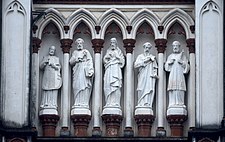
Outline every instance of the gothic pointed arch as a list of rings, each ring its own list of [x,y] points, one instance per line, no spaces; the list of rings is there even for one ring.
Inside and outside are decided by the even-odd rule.
[[[78,25],[83,22],[84,23],[88,26],[91,32],[92,36],[92,37],[96,37],[95,34],[96,34],[95,29],[96,24],[97,26],[97,20],[95,16],[89,11],[85,9],[82,9],[82,8],[78,10],[71,14],[67,20],[68,25],[71,29],[69,35],[69,36],[72,40],[73,36],[73,32]]]
[[[104,35],[107,28],[111,23],[115,22],[120,28],[122,32],[123,38],[124,39],[126,39],[127,34],[126,33],[126,28],[129,24],[128,18],[123,14],[120,10],[112,8],[113,9],[111,9],[107,11],[100,17],[99,22],[100,27],[101,25],[100,38],[103,39],[104,39]]]
[[[64,24],[65,26],[65,21],[66,21],[62,14],[60,12],[53,8],[49,8],[51,9],[48,9],[44,12],[46,13],[45,18],[43,18],[36,22],[36,25],[39,27],[37,33],[38,38],[41,39],[42,37],[42,33],[44,29],[48,24],[52,22],[53,23],[55,24],[58,29],[60,34],[60,38],[62,39],[64,35],[63,32],[64,34],[63,29]]]
[[[189,14],[182,10],[178,8],[171,10],[168,14],[163,17],[161,21],[161,25],[164,26],[163,36],[166,40],[168,32],[170,28],[173,24],[177,22],[178,23],[184,28],[186,35],[187,40],[189,38],[193,38],[193,34],[191,33],[190,26],[194,25],[194,21]]]
[[[131,32],[131,36],[134,40],[138,29],[144,22],[148,23],[151,27],[156,27],[153,29],[155,37],[157,38],[158,36],[158,32],[157,28],[159,25],[160,21],[159,19],[151,10],[147,9],[142,9],[136,13],[135,14],[130,20],[131,22],[130,21],[133,30]]]

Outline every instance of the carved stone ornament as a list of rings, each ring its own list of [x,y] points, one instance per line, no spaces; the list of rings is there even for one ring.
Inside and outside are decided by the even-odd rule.
[[[166,49],[167,40],[165,39],[156,39],[155,41],[155,45],[158,51],[158,53],[164,53]]]
[[[74,126],[74,135],[78,137],[87,137],[88,135],[87,131],[89,123],[91,119],[91,116],[89,115],[72,115],[71,118],[72,122],[73,120]]]
[[[92,47],[94,48],[94,52],[97,53],[101,53],[102,47],[103,49],[104,40],[102,39],[94,39],[90,42],[92,42]]]
[[[72,46],[71,46],[73,42],[73,40],[71,39],[61,39],[60,42],[61,42],[61,46],[63,53],[69,53],[70,52],[70,48],[72,48]]]
[[[183,135],[183,126],[182,124],[187,120],[187,116],[185,115],[170,115],[168,116],[167,117],[168,123],[170,124],[171,132],[171,137],[182,137]]]
[[[102,115],[103,122],[105,123],[106,127],[106,136],[109,137],[118,137],[120,133],[119,131],[121,122],[122,122],[123,118],[121,115],[117,115],[105,114],[106,115]]]
[[[59,120],[59,116],[57,115],[40,115],[39,118],[42,124],[43,134],[43,136],[55,136],[55,134],[56,126]]]
[[[40,47],[41,42],[42,42],[39,38],[35,37],[33,37],[32,40],[33,53],[38,53],[38,51]]]
[[[138,136],[141,137],[150,137],[151,135],[151,128],[153,123],[155,119],[155,116],[151,115],[135,115],[134,118],[138,126]]]
[[[125,50],[126,48],[126,53],[133,53],[133,49],[135,46],[136,40],[134,39],[125,39],[123,40],[124,46]]]
[[[189,49],[189,53],[195,53],[195,39],[193,38],[188,39],[186,40],[187,44],[187,46]]]

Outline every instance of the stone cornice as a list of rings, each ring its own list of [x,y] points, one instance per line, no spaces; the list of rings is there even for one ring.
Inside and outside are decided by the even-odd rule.
[[[116,5],[123,4],[138,5],[155,4],[153,5],[160,4],[181,4],[195,4],[195,1],[193,0],[147,0],[135,0],[137,1],[131,0],[122,0],[118,1],[112,0],[84,0],[86,1],[80,0],[48,0],[34,0],[33,3],[36,4],[95,4],[106,5],[111,4]]]

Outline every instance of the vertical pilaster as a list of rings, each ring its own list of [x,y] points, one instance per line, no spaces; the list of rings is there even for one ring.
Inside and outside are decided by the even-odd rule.
[[[187,46],[189,49],[189,54],[190,60],[189,58],[190,66],[190,70],[188,82],[188,95],[187,93],[188,101],[188,114],[189,120],[188,118],[189,124],[189,128],[191,129],[195,128],[195,99],[196,95],[195,97],[196,91],[195,93],[196,86],[195,81],[196,83],[195,73],[196,69],[195,68],[195,39],[193,38],[191,38],[186,40],[187,44]]]
[[[3,0],[1,9],[2,11],[2,41],[1,64],[1,103],[1,116],[3,123],[6,127],[16,128],[20,128],[25,127],[29,125],[29,115],[28,110],[30,86],[29,87],[30,79],[30,46],[30,40],[31,10],[31,1],[23,0]]]
[[[159,137],[164,137],[166,136],[166,132],[164,128],[164,120],[166,112],[165,113],[166,108],[165,106],[166,102],[164,101],[166,96],[165,94],[166,90],[164,87],[164,83],[165,79],[164,78],[165,74],[164,69],[164,53],[166,49],[167,40],[165,39],[156,39],[155,41],[156,47],[158,51],[158,75],[160,78],[158,80],[158,86],[157,90],[158,90],[157,111],[158,112],[157,115],[158,120],[157,125],[158,127],[156,132],[156,136]]]
[[[31,124],[34,129],[36,129],[37,126],[36,125],[38,121],[37,119],[38,117],[38,107],[39,109],[38,103],[39,81],[39,68],[38,53],[40,46],[41,42],[42,42],[39,38],[33,37],[32,40],[32,48],[33,46],[32,53],[32,71],[31,76],[32,74],[31,81],[31,112]]]
[[[93,117],[94,121],[92,133],[93,136],[101,136],[101,116],[100,112],[102,112],[102,77],[102,72],[101,74],[102,69],[101,62],[102,64],[101,57],[101,51],[103,47],[104,41],[103,39],[93,39],[92,42],[92,46],[94,49],[95,54],[94,59],[95,57],[94,63],[95,69],[94,86],[92,98],[93,107],[92,113],[93,111]]]
[[[61,39],[60,42],[61,42],[61,46],[63,53],[63,87],[62,85],[63,92],[61,97],[62,101],[62,124],[61,135],[69,135],[69,129],[68,131],[69,125],[69,116],[70,108],[69,85],[69,56],[70,50],[72,46],[73,40],[71,39]]]
[[[135,44],[136,40],[132,39],[125,39],[124,41],[123,39],[124,47],[126,50],[126,63],[125,84],[126,82],[125,89],[125,110],[125,123],[124,136],[130,137],[134,135],[132,124],[133,124],[133,119],[134,101],[134,78],[133,61],[133,49],[135,46]]]

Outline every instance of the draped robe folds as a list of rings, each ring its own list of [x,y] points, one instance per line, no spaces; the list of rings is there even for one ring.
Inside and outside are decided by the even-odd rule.
[[[84,49],[80,50],[76,50],[74,51],[70,60],[70,64],[73,65],[73,84],[74,102],[74,106],[77,106],[89,108],[89,101],[91,93],[92,85],[92,78],[91,78],[94,72],[92,58],[88,50]],[[82,61],[79,61],[78,57],[82,59]]]
[[[188,73],[189,69],[188,61],[184,55],[183,56],[183,52],[182,52],[178,54],[171,54],[168,58],[165,64],[165,70],[169,72],[170,72],[169,77],[167,90],[169,91],[169,108],[170,106],[179,105],[184,105],[184,93],[186,90],[186,86],[184,74]],[[172,64],[171,62],[174,60],[174,61]],[[179,63],[180,62],[182,63]]]
[[[43,96],[42,99],[41,107],[44,108],[44,107],[57,108],[57,100],[58,90],[62,85],[62,80],[60,72],[61,66],[59,60],[59,58],[55,56],[49,56],[51,55],[44,57],[40,65],[40,69],[44,70],[42,81]],[[49,61],[48,62],[45,66],[45,61]]]
[[[154,55],[145,56],[144,54],[142,54],[138,56],[134,64],[134,68],[138,68],[138,83],[137,87],[138,95],[138,102],[137,106],[143,106],[152,107],[152,105],[154,97],[155,89],[155,85],[157,73],[158,66]],[[146,63],[144,61],[148,58],[146,57],[150,57],[151,59],[152,60]]]
[[[120,89],[122,86],[122,74],[121,69],[124,65],[125,59],[124,61],[124,57],[120,49],[117,47],[118,48],[114,50],[108,49],[106,54],[104,57],[105,74],[104,75],[104,92],[105,96],[106,106],[116,106],[120,107],[120,103],[121,93]]]

